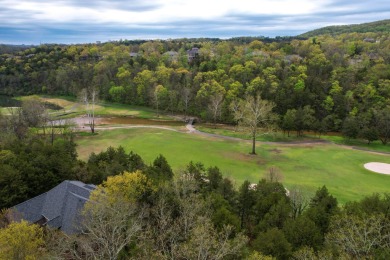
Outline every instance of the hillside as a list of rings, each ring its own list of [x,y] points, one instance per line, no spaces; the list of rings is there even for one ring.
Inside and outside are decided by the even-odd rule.
[[[382,21],[370,22],[372,23],[355,24],[349,25],[331,26],[325,27],[307,32],[303,34],[299,35],[299,37],[312,37],[326,34],[335,35],[339,35],[345,33],[352,33],[357,32],[355,33],[377,32],[390,32],[390,20],[380,20]]]

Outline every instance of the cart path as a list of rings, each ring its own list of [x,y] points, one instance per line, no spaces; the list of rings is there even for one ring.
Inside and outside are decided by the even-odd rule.
[[[112,126],[95,126],[95,130],[100,130],[102,131],[120,129],[145,128],[158,129],[184,133],[198,135],[206,137],[216,138],[225,140],[236,141],[242,142],[243,141],[250,143],[253,141],[234,137],[226,136],[222,135],[203,132],[196,129],[193,125],[194,118],[191,118],[185,126],[186,131],[184,130],[180,130],[169,127],[152,125],[134,125]],[[336,144],[330,141],[321,139],[317,140],[296,141],[286,142],[256,141],[256,143],[261,144],[279,145],[288,146],[297,146],[318,145],[331,144],[339,146],[348,149],[359,150],[365,152],[381,155],[390,155],[390,152],[375,151],[363,148],[338,144]],[[75,124],[77,125],[75,129],[81,131],[85,131],[90,130],[88,126],[80,124],[80,121],[85,122],[81,120]]]
[[[187,132],[191,134],[196,134],[211,137],[225,139],[225,140],[242,141],[252,142],[252,140],[248,140],[236,137],[233,137],[216,134],[208,133],[197,130],[193,125],[193,119],[189,119],[191,120],[187,123],[186,127],[188,131]],[[274,142],[266,141],[268,142],[260,141],[256,141],[256,143],[267,144],[273,144],[294,145],[300,145],[321,144],[332,144],[329,141],[320,139],[321,140],[310,140],[302,141],[282,142]]]

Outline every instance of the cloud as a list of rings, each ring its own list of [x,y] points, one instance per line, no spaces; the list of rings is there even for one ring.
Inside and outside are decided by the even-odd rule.
[[[150,0],[146,1],[136,0],[129,1],[121,0],[104,1],[100,0],[91,1],[83,0],[0,0],[0,24],[2,28],[0,32],[0,41],[20,43],[19,40],[28,43],[49,42],[91,42],[96,40],[146,38],[209,37],[260,36],[295,35],[310,30],[324,26],[335,24],[346,24],[366,22],[389,18],[390,8],[386,0],[373,0],[369,1],[357,0],[353,1],[329,0],[243,0],[239,1],[227,0],[199,0],[195,1],[177,0]]]

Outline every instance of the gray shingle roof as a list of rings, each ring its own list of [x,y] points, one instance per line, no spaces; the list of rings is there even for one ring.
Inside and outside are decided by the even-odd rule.
[[[38,222],[42,224],[43,217],[47,220],[46,224],[52,227],[60,229],[66,233],[77,233],[77,217],[80,211],[89,197],[91,191],[97,187],[91,184],[85,184],[79,181],[64,181],[49,191],[17,205],[13,207],[20,214],[21,218],[33,223]]]

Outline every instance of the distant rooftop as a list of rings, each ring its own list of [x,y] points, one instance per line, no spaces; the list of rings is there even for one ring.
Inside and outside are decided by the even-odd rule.
[[[52,227],[57,228],[68,234],[77,233],[78,225],[77,221],[80,211],[90,196],[90,192],[96,188],[96,186],[91,184],[86,184],[79,181],[64,181],[52,189],[47,192],[14,206],[19,215],[20,213],[19,219],[23,219],[33,223],[36,223],[42,225],[48,225]]]

